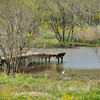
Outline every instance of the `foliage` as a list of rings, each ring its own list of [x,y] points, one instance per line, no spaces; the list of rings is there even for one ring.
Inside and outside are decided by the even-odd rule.
[[[84,79],[80,80],[74,79],[74,77],[69,77],[72,79],[68,80],[70,79],[63,80],[63,76],[62,75],[58,75],[50,77],[49,74],[45,77],[45,74],[48,74],[46,73],[44,73],[44,77],[40,75],[24,74],[23,75],[21,74],[16,73],[14,78],[10,78],[12,77],[6,75],[6,73],[0,73],[0,99],[9,100],[14,100],[19,99],[26,100],[33,100],[37,99],[42,100],[53,100],[57,99],[64,100],[87,100],[85,99],[92,100],[99,100],[100,98],[100,91],[99,79],[97,80]],[[65,74],[64,78],[66,76]],[[77,75],[74,76],[77,77]]]

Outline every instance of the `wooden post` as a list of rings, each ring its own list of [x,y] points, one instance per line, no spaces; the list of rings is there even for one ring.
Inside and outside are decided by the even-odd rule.
[[[56,56],[55,58],[55,64],[56,62]]]
[[[59,57],[57,58],[58,60],[58,64],[59,62]]]
[[[34,56],[34,65],[36,65],[36,56]]]
[[[49,64],[50,62],[50,58],[52,57],[49,57]]]
[[[39,61],[39,57],[38,60],[38,65],[40,62]]]
[[[47,57],[45,57],[45,63],[47,63]]]
[[[61,56],[61,63],[63,63],[63,56]]]
[[[42,62],[43,65],[43,58],[41,58]]]

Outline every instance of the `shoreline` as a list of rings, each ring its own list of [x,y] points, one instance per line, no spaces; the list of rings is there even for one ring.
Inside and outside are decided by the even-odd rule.
[[[63,42],[65,43],[52,44],[48,44],[48,43],[41,44],[37,43],[32,46],[39,48],[43,48],[44,46],[44,44],[45,44],[45,47],[50,48],[69,48],[82,47],[82,46],[85,47],[96,47],[97,44],[93,44],[83,43],[69,43]]]

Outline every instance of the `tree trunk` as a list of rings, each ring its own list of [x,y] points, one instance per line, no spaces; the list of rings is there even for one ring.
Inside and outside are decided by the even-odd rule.
[[[72,16],[72,31],[71,42],[73,41],[73,32],[74,24],[73,20],[74,16]]]
[[[7,74],[8,76],[10,73],[10,63],[8,61],[7,66],[7,71],[8,69]]]
[[[65,15],[63,7],[62,6],[63,11],[62,15],[63,13],[62,21],[63,19],[62,27],[63,25],[62,29],[63,28],[62,30],[63,36],[62,35],[63,41],[64,43],[65,39],[65,33],[66,21],[66,15]]]
[[[62,37],[60,36],[58,28],[57,28],[54,30],[57,40],[60,41],[62,40]]]
[[[72,27],[72,32],[71,41],[72,43],[73,37],[73,25]]]
[[[70,35],[71,29],[68,34],[67,42],[68,41],[69,43]]]
[[[63,27],[63,35],[62,39],[63,37],[63,43],[65,39],[64,40],[65,31]]]
[[[60,40],[61,42],[62,38],[59,33],[59,32],[54,33],[56,34],[56,37],[59,42]]]

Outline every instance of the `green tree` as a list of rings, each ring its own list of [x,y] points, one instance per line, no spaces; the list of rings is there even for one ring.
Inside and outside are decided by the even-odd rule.
[[[45,1],[45,7],[44,5],[43,9],[45,13],[44,21],[45,20],[47,22],[48,26],[52,28],[55,33],[55,35],[58,40],[59,41],[63,41],[64,43],[65,30],[66,24],[67,18],[66,20],[67,10],[66,11],[67,8],[68,7],[64,5],[64,2],[60,0],[54,0],[50,1],[49,0]],[[60,34],[60,30],[61,28],[62,32]],[[65,7],[66,7],[66,9],[64,8]]]

